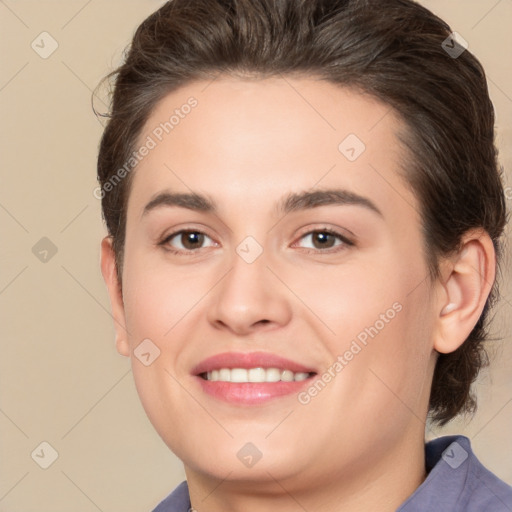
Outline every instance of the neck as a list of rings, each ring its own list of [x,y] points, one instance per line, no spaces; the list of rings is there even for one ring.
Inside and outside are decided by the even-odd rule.
[[[276,477],[271,469],[262,471],[261,478],[247,479],[246,477],[234,478],[232,472],[222,480],[185,467],[192,507],[199,512],[259,512],[275,509],[284,512],[296,512],[304,510],[311,512],[360,512],[370,510],[379,510],[379,512],[394,512],[419,487],[426,477],[424,451],[424,439],[422,435],[413,442],[403,442],[392,449],[374,452],[375,457],[365,457],[366,461],[360,459],[336,472],[334,468],[326,468],[321,465],[308,472],[302,471],[288,476]]]

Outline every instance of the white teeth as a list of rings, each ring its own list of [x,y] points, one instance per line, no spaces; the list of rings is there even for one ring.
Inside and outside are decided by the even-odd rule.
[[[208,381],[217,381],[243,383],[249,382],[254,383],[275,382],[282,381],[286,382],[299,381],[303,381],[309,377],[309,373],[299,372],[295,373],[289,370],[284,370],[276,368],[258,368],[249,369],[235,368],[232,369],[224,368],[207,372],[206,376]]]
[[[245,369],[236,368],[231,370],[231,372],[230,381],[239,383],[248,382],[248,371]],[[212,381],[213,379],[213,374],[212,376]]]
[[[266,382],[276,382],[280,380],[281,378],[281,372],[279,369],[275,368],[270,368],[266,370]]]
[[[248,370],[248,381],[251,382],[266,382],[266,370],[263,368],[253,368]]]
[[[219,372],[219,376],[218,380],[227,381],[229,382],[231,378],[231,371],[228,369],[221,369]]]
[[[288,370],[284,370],[281,375],[281,380],[286,382],[290,382],[294,381],[294,374],[292,371]]]

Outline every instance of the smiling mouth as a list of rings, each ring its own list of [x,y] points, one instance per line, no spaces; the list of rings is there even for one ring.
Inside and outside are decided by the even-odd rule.
[[[297,382],[303,381],[315,375],[315,372],[294,372],[287,369],[254,367],[256,368],[221,368],[199,374],[202,379],[212,382],[251,383]]]

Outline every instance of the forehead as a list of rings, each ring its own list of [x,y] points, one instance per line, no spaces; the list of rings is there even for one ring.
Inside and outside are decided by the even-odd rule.
[[[256,207],[261,212],[286,193],[311,188],[342,187],[356,193],[378,197],[379,201],[414,209],[415,200],[400,176],[405,151],[396,135],[404,127],[391,108],[372,97],[322,80],[285,77],[254,80],[220,77],[212,81],[191,83],[169,94],[156,105],[139,137],[138,148],[148,144],[151,148],[136,166],[129,202],[139,210],[147,201],[166,188],[181,192],[201,192],[217,198],[220,206]]]

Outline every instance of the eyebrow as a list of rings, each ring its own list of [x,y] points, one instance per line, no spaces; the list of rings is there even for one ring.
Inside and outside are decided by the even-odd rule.
[[[327,205],[354,205],[363,207],[383,217],[382,212],[370,199],[350,191],[342,189],[321,189],[323,190],[308,191],[308,190],[296,193],[290,193],[277,203],[275,212],[285,214]],[[211,213],[216,213],[218,209],[214,201],[207,196],[196,193],[176,193],[165,191],[158,194],[149,202],[145,205],[142,215],[143,216],[156,209],[163,207],[180,207],[200,212]]]

